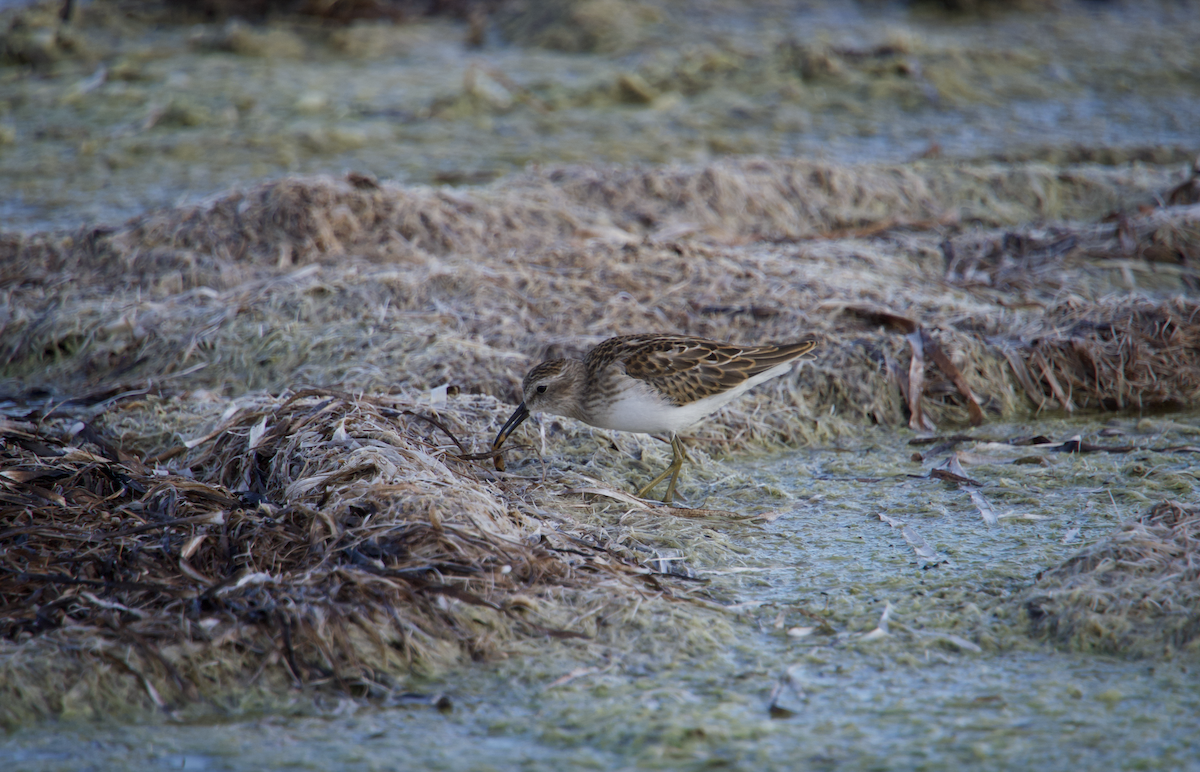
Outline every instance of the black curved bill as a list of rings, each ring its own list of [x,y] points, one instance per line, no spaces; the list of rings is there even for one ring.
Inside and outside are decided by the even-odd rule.
[[[530,412],[523,401],[503,426],[500,430],[493,444],[493,450],[498,451],[509,435],[523,422],[530,416]],[[502,457],[498,452],[494,457],[495,468],[500,471],[504,471],[505,465]]]

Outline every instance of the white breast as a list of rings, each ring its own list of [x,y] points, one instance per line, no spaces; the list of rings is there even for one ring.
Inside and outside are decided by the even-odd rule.
[[[672,435],[696,423],[755,386],[789,371],[793,363],[787,362],[757,375],[728,391],[713,395],[682,406],[673,405],[648,385],[639,381],[630,381],[627,389],[619,394],[611,404],[605,407],[596,406],[588,417],[588,423],[601,428],[640,433]]]

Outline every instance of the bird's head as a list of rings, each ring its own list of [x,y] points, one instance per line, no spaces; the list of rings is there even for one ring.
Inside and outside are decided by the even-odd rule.
[[[499,450],[509,435],[534,412],[545,412],[570,417],[580,417],[580,394],[584,385],[584,365],[580,360],[557,359],[543,362],[529,371],[522,383],[522,402],[502,427],[493,444],[493,450]],[[495,455],[495,463],[498,469],[503,470],[503,462],[500,455]]]

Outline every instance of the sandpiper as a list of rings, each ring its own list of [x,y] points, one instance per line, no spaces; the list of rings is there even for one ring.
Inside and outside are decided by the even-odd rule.
[[[784,345],[741,346],[694,337],[664,334],[636,334],[610,338],[595,347],[581,359],[558,359],[541,362],[526,375],[522,385],[523,401],[503,426],[492,445],[497,452],[508,437],[534,410],[569,417],[600,428],[668,436],[674,455],[670,466],[638,491],[640,498],[669,476],[664,503],[672,501],[678,476],[687,455],[677,434],[756,385],[787,372],[795,360],[814,349],[818,343],[812,338]],[[497,469],[503,471],[503,458],[498,452],[493,458]]]

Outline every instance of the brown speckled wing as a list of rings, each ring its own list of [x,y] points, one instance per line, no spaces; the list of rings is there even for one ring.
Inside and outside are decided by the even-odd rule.
[[[751,377],[798,357],[815,347],[816,342],[812,339],[780,346],[738,346],[695,337],[645,334],[618,337],[605,341],[590,352],[586,360],[589,370],[594,371],[622,362],[627,376],[646,382],[666,395],[677,405],[682,405],[735,388]]]

